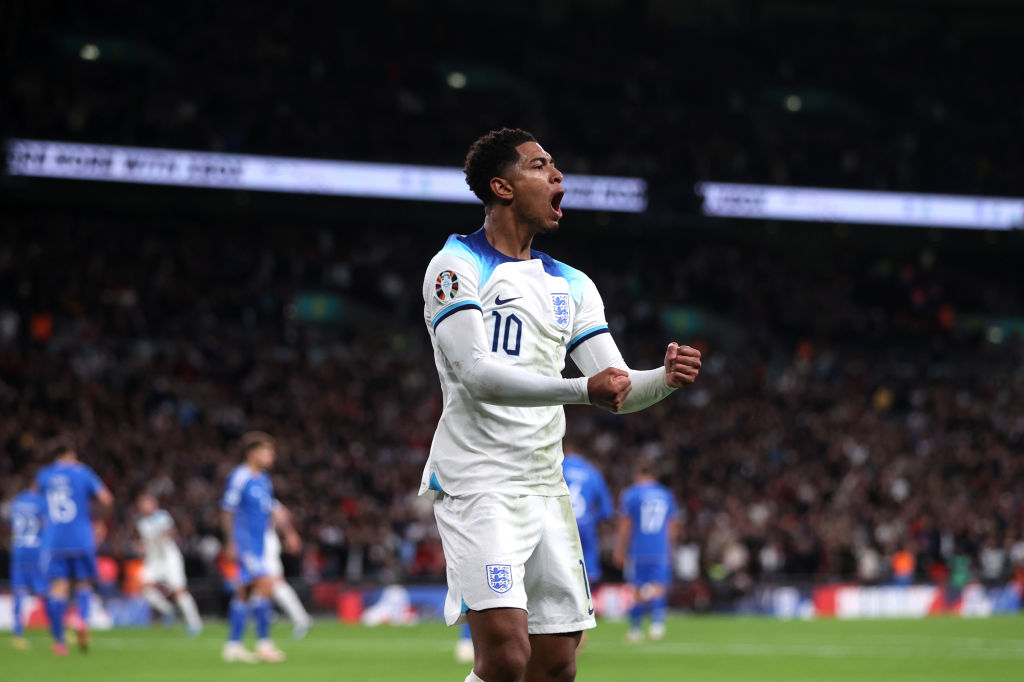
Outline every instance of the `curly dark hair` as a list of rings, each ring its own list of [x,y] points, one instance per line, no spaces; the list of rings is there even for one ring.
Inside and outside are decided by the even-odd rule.
[[[471,146],[466,156],[464,171],[467,183],[475,195],[482,200],[485,205],[490,205],[495,197],[490,188],[490,179],[499,176],[518,160],[517,146],[525,142],[537,141],[530,132],[516,128],[502,128],[491,131],[477,139]]]

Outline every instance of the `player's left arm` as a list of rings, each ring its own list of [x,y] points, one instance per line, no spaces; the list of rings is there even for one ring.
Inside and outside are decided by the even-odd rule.
[[[623,514],[619,519],[618,523],[616,543],[613,555],[613,561],[615,566],[621,570],[625,564],[628,544],[632,529],[632,520],[630,516]]]
[[[664,399],[678,388],[692,384],[696,379],[701,366],[700,352],[688,346],[680,346],[674,342],[668,345],[662,367],[646,370],[636,370],[628,367],[610,334],[606,333],[591,338],[578,345],[571,353],[572,359],[585,375],[590,376],[608,367],[614,367],[627,372],[633,389],[623,402],[620,414],[635,412],[646,408]]]
[[[283,533],[285,550],[290,554],[297,554],[301,552],[302,544],[301,539],[295,527],[291,513],[283,504],[276,500],[272,509],[272,522],[275,528],[279,530]]]
[[[102,481],[95,473],[90,471],[90,492],[93,499],[97,502],[104,513],[108,512],[113,506],[114,499],[108,488],[104,485]]]
[[[662,367],[646,370],[636,370],[628,367],[610,333],[605,319],[603,301],[596,287],[590,279],[584,276],[581,280],[582,292],[574,322],[574,338],[568,346],[570,355],[577,366],[586,376],[591,376],[607,368],[612,367],[627,372],[633,389],[623,402],[619,414],[635,412],[646,408],[664,399],[675,390],[693,383],[699,373],[701,362],[700,352],[688,346],[681,346],[674,342],[668,345]]]

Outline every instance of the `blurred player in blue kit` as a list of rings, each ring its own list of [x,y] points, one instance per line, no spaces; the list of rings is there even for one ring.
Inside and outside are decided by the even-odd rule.
[[[47,612],[54,641],[53,650],[57,656],[67,655],[64,633],[64,620],[68,605],[71,585],[74,580],[78,618],[76,631],[79,649],[84,652],[88,650],[90,606],[92,594],[92,583],[97,577],[95,542],[90,505],[94,499],[106,509],[113,505],[112,495],[93,470],[78,460],[76,451],[68,444],[59,444],[51,451],[55,461],[39,471],[35,482],[46,503],[46,524],[43,530],[42,559],[49,585]]]
[[[594,593],[602,576],[599,527],[601,522],[611,518],[615,511],[613,498],[599,469],[575,452],[575,448],[570,445],[566,449],[563,465],[563,474],[569,489],[571,502],[576,519],[582,547],[590,593]],[[586,631],[581,638],[581,647],[586,639]]]
[[[24,637],[24,606],[30,593],[45,599],[47,590],[45,575],[41,565],[42,530],[45,525],[45,500],[33,486],[15,496],[11,502],[10,511],[10,520],[12,536],[10,564],[11,587],[13,595],[13,644],[15,648],[23,650],[29,648],[29,643]]]
[[[228,477],[222,504],[222,519],[226,554],[238,562],[239,577],[235,595],[230,603],[228,637],[222,652],[222,659],[228,662],[282,662],[286,657],[274,644],[269,635],[273,581],[265,561],[264,541],[267,529],[270,525],[274,504],[272,484],[267,470],[272,467],[276,456],[275,441],[270,435],[256,430],[242,435],[240,444],[244,457],[244,463],[235,468]],[[255,654],[244,648],[242,641],[250,609],[256,626],[257,644]]]
[[[648,633],[651,639],[658,640],[664,637],[668,587],[672,579],[671,558],[677,531],[677,504],[670,490],[656,481],[651,462],[642,459],[636,466],[634,484],[623,491],[620,503],[620,516],[615,561],[624,571],[624,576],[634,595],[634,604],[630,612],[630,628],[626,637],[631,641],[639,641],[642,637],[641,624],[645,611],[650,610],[651,622]]]
[[[563,473],[570,492],[570,497],[580,536],[588,580],[592,590],[602,577],[600,557],[600,547],[599,526],[601,522],[612,517],[615,511],[613,499],[603,476],[599,470],[582,456],[569,448],[563,460]]]

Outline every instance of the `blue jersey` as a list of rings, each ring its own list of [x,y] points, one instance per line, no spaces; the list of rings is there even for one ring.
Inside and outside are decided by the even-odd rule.
[[[57,462],[41,469],[36,478],[36,483],[46,502],[46,525],[43,532],[43,548],[54,554],[69,552],[95,552],[95,542],[90,510],[90,503],[104,487],[99,478],[91,468],[78,462],[70,463]]]
[[[666,487],[655,482],[633,484],[623,492],[621,498],[620,513],[630,518],[632,522],[628,551],[629,560],[643,562],[668,561],[670,552],[669,539],[669,523],[677,515],[677,506],[673,495]]]
[[[600,563],[600,543],[598,531],[598,525],[600,521],[610,518],[614,512],[613,500],[602,475],[595,467],[579,455],[568,453],[563,460],[563,473],[570,492],[571,503],[579,530],[588,575],[593,581],[601,577]]]
[[[222,508],[233,513],[233,533],[239,552],[262,556],[264,535],[269,526],[274,499],[270,477],[264,472],[256,473],[248,466],[243,464],[234,469],[228,478],[222,502]]]
[[[12,501],[10,521],[12,530],[12,554],[11,558],[14,563],[38,564],[42,545],[42,531],[45,525],[45,500],[39,493],[33,490],[25,490],[17,495]]]

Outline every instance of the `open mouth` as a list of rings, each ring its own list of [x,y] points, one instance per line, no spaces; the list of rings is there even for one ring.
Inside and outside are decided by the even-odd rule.
[[[553,196],[551,201],[551,205],[553,212],[557,218],[562,218],[562,213],[560,206],[561,202],[565,192],[560,192]]]

